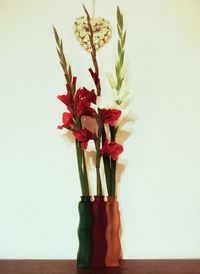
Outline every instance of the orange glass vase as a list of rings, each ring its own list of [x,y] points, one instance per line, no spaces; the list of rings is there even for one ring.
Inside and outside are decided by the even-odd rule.
[[[117,200],[117,197],[107,197],[106,209],[107,221],[106,234],[107,246],[107,250],[105,260],[105,265],[109,267],[115,267],[119,266],[121,257],[121,251],[120,232],[120,228],[121,224],[120,219],[119,204]]]

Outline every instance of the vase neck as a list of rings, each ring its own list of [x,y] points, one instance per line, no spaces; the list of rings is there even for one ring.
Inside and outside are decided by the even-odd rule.
[[[94,201],[99,202],[104,202],[104,196],[94,196]]]
[[[118,201],[117,196],[107,196],[107,202],[117,202]]]
[[[83,202],[87,202],[91,201],[91,196],[81,196],[81,201]]]

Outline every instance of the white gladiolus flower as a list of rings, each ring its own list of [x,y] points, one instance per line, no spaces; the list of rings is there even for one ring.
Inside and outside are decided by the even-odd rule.
[[[117,84],[116,81],[112,75],[113,74],[107,74],[107,78],[111,87],[115,93],[117,93],[115,100],[118,105],[124,104],[122,103],[125,101],[127,101],[127,98],[129,94],[129,92],[127,88],[122,86],[122,88],[118,91],[116,91]],[[124,70],[123,75],[125,72]]]
[[[129,95],[129,91],[127,89],[124,89],[120,90],[117,97],[118,97],[116,102],[117,104],[122,106],[122,109],[124,104],[122,103],[126,103]]]
[[[102,96],[97,96],[97,101],[96,105],[100,108],[115,108],[116,104],[117,96],[117,91],[112,89],[108,89]]]
[[[101,96],[97,96],[97,99],[96,104],[98,108],[115,109],[121,110],[121,115],[118,120],[116,124],[116,126],[125,118],[128,116],[129,111],[127,107],[128,97],[127,97],[129,93],[127,90],[124,90],[120,92],[120,97],[118,94],[117,90],[113,89],[107,89],[105,93]]]

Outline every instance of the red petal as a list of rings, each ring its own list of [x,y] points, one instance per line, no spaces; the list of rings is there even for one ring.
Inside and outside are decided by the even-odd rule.
[[[66,128],[70,129],[74,127],[74,123],[72,114],[70,113],[68,113],[64,112],[62,116],[62,119],[63,125],[60,125],[56,128],[61,129]]]
[[[61,129],[62,130],[63,129],[63,125],[59,125],[58,124],[57,129]]]
[[[116,109],[108,109],[102,108],[104,109],[100,109],[100,117],[103,123],[110,124],[108,125],[114,126],[114,125],[120,116],[121,115],[121,111]]]
[[[101,150],[100,151],[101,155],[105,155],[104,154],[112,157],[113,160],[117,160],[119,155],[119,154],[123,152],[123,146],[119,144],[114,141],[113,141],[109,143],[108,144],[108,140],[106,139]]]
[[[57,98],[67,106],[67,109],[70,110],[68,111],[72,113],[72,102],[71,93],[68,89],[68,91],[66,95],[58,95]]]
[[[88,142],[83,142],[82,141],[81,146],[83,150],[87,149]]]
[[[94,134],[85,128],[83,129],[78,129],[74,131],[73,130],[73,134],[77,140],[83,142],[87,142],[92,139],[94,139]]]

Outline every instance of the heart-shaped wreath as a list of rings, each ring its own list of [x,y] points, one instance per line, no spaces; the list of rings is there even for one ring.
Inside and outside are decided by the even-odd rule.
[[[90,22],[92,27],[93,33],[93,40],[96,50],[97,50],[105,45],[104,44],[108,42],[108,41],[111,37],[112,32],[111,25],[109,21],[104,19],[104,18],[99,17],[97,18],[92,18]],[[75,34],[81,45],[85,50],[91,53],[92,51],[89,34],[90,33],[86,16],[82,16],[82,17],[77,18],[74,24],[75,26]]]

